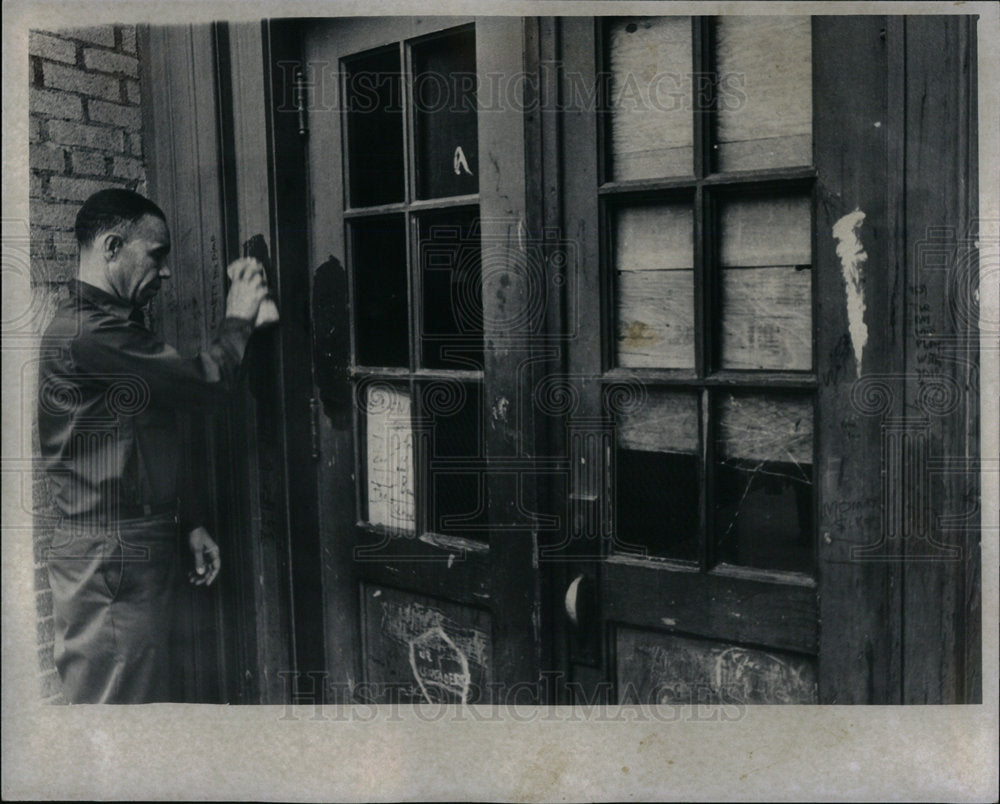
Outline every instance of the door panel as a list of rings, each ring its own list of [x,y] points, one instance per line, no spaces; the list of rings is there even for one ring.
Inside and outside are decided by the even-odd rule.
[[[564,424],[589,432],[572,464],[572,497],[580,514],[560,560],[567,562],[567,607],[576,622],[564,653],[575,693],[591,700],[609,682],[615,699],[647,702],[808,703],[817,701],[818,605],[813,508],[815,390],[812,300],[811,21],[755,18],[752,28],[706,18],[562,20],[564,95],[571,103],[563,118],[564,159],[568,167],[564,221],[580,238],[574,277],[581,319],[595,322],[568,343],[569,372],[578,403]],[[671,106],[652,94],[664,87],[655,67],[685,61],[663,77],[719,75],[711,85],[674,81]],[[784,45],[773,59],[761,44],[778,38]],[[646,128],[670,135],[659,152]],[[727,83],[737,66],[747,86]],[[587,154],[596,170],[575,170]],[[588,103],[588,79],[597,89],[596,103]],[[787,57],[796,62],[790,72],[774,61]],[[770,107],[779,108],[781,125],[775,127]]]
[[[368,700],[380,701],[389,698],[403,702],[461,703],[483,703],[489,700],[489,686],[493,676],[491,616],[487,611],[374,584],[363,584],[363,638],[365,662],[365,678],[369,686],[364,695]],[[389,696],[380,688],[383,684],[389,688]]]
[[[492,323],[503,316],[494,299],[483,299],[485,248],[489,245],[493,270],[517,263],[517,220],[523,217],[523,137],[510,135],[524,127],[519,109],[492,110],[489,127],[478,124],[476,82],[486,70],[513,72],[523,45],[520,19],[405,18],[316,22],[305,29],[304,64],[308,70],[313,263],[344,271],[348,287],[347,321],[329,321],[351,331],[346,371],[341,372],[320,352],[314,370],[327,398],[350,398],[354,404],[348,417],[328,409],[321,419],[322,455],[320,484],[330,695],[341,699],[486,702],[493,687],[536,677],[539,633],[532,625],[538,605],[529,526],[512,527],[497,490],[498,474],[488,470],[492,456],[507,446],[491,439],[487,413],[497,392],[516,400],[516,355],[498,348]],[[481,153],[491,154],[490,168],[505,178],[479,187]],[[314,319],[325,321],[334,301],[314,294]],[[516,473],[534,465],[530,459],[508,468]]]

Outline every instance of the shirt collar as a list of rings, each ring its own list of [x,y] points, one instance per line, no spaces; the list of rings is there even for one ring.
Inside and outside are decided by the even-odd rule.
[[[132,304],[95,286],[77,279],[71,286],[72,290],[83,299],[97,306],[112,315],[125,318],[131,318],[135,312]]]

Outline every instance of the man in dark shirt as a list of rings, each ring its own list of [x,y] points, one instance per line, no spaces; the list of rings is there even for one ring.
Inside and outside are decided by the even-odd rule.
[[[225,399],[232,389],[267,286],[261,264],[253,259],[238,260],[230,267],[231,285],[226,302],[226,317],[210,346],[195,357],[183,357],[143,325],[141,311],[171,274],[166,265],[171,240],[164,214],[153,202],[131,191],[103,190],[87,199],[75,220],[79,257],[78,278],[47,329],[41,344],[38,421],[41,452],[60,515],[48,557],[56,633],[55,658],[68,702],[135,703],[166,700],[169,696],[169,638],[179,525],[186,538],[196,567],[189,577],[194,585],[211,585],[221,568],[219,548],[201,522],[191,516],[192,505],[180,505],[178,411],[205,408]]]

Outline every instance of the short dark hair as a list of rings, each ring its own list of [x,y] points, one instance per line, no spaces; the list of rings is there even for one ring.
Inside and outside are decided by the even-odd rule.
[[[154,202],[131,190],[115,188],[101,190],[93,194],[86,200],[76,216],[75,225],[75,234],[79,247],[89,246],[98,235],[124,225],[132,225],[148,214],[166,221],[164,213]]]

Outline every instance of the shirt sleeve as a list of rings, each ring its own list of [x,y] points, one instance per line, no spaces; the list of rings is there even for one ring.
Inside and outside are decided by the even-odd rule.
[[[76,372],[84,375],[130,377],[145,385],[150,397],[159,406],[185,408],[211,406],[224,401],[235,387],[239,370],[252,330],[252,322],[228,316],[222,323],[216,337],[206,349],[192,357],[182,357],[178,351],[140,324],[129,320],[110,317],[92,329],[88,329],[72,342],[71,353]]]

